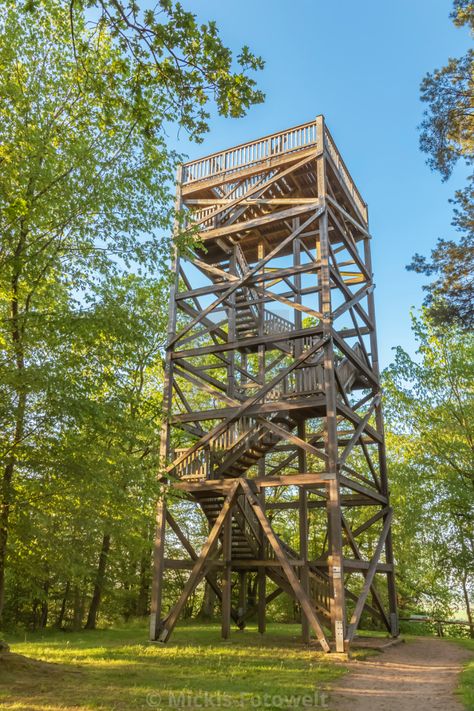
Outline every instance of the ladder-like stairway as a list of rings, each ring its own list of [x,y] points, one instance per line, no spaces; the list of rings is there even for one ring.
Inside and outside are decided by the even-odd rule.
[[[231,556],[233,561],[251,561],[258,557],[259,542],[253,533],[258,529],[258,523],[249,507],[246,511],[246,516],[253,520],[253,525],[249,526],[244,516],[238,512],[234,515],[232,523],[232,535]],[[310,596],[316,609],[325,619],[330,620],[329,604],[330,596],[328,576],[313,566],[309,566],[309,572]],[[224,495],[214,494],[194,495],[205,514],[210,530],[214,524],[221,510],[224,499]],[[292,595],[292,588],[281,569],[270,565],[267,570],[268,575],[279,588]],[[290,563],[299,559],[299,554],[277,535],[277,539],[288,557]],[[222,532],[219,540],[222,542]]]

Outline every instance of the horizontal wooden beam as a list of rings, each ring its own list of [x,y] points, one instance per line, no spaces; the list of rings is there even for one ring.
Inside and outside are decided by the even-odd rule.
[[[343,567],[345,571],[351,570],[358,571],[364,571],[369,569],[370,561],[366,561],[357,559],[351,559],[343,558]],[[327,559],[318,559],[309,561],[309,564],[322,569],[325,569],[329,567],[329,563]],[[380,572],[385,573],[393,571],[393,565],[384,563],[379,563],[377,566],[376,572]]]
[[[292,198],[247,198],[240,201],[240,205],[256,205],[260,204],[267,205],[287,205],[310,204],[314,203],[315,198],[311,197],[307,198],[303,197],[296,197]],[[185,205],[196,206],[206,206],[219,205],[232,206],[234,200],[230,198],[218,198],[214,199],[211,198],[207,199],[191,199],[185,200]]]
[[[252,479],[258,489],[269,487],[292,486],[324,486],[330,481],[334,480],[337,476],[333,473],[325,472],[319,472],[317,473],[304,473],[292,475],[273,476],[263,477]]]
[[[319,410],[324,407],[326,400],[324,394],[319,394],[312,396],[270,401],[256,404],[249,407],[246,413],[248,416],[261,415],[286,411],[311,410]],[[170,419],[171,424],[177,424],[185,422],[197,422],[207,420],[224,419],[228,419],[235,416],[238,408],[232,408],[224,407],[210,410],[206,410],[190,413],[182,413],[173,415]]]
[[[267,214],[263,216],[221,227],[208,230],[200,231],[199,236],[200,240],[205,241],[211,240],[238,232],[246,231],[266,225],[276,221],[283,221],[306,213],[321,207],[321,202],[315,198],[312,203],[290,208],[286,210],[276,211]]]
[[[247,282],[246,286],[251,288],[263,282],[280,280],[286,277],[291,277],[299,274],[316,272],[321,266],[321,261],[312,261],[314,262],[301,265],[297,265],[285,268],[270,270],[254,275],[252,279]],[[229,288],[229,283],[219,282],[177,293],[176,300],[180,302],[184,300],[196,298],[207,295],[216,294]],[[302,293],[313,293],[319,289],[312,286],[311,291],[303,290]],[[292,292],[286,292],[281,296],[288,296]],[[266,299],[262,301],[267,301],[270,299]]]
[[[225,343],[199,347],[194,349],[176,350],[171,353],[171,359],[193,357],[197,356],[223,352],[260,345],[265,345],[303,338],[314,335],[319,335],[323,332],[323,328],[320,324],[314,327],[266,335],[243,338]]]
[[[346,507],[373,507],[379,505],[373,499],[362,495],[343,495],[340,496],[341,506]],[[266,508],[270,510],[273,509],[277,510],[296,509],[300,506],[299,501],[295,500],[296,501],[290,501],[266,502]],[[327,505],[326,498],[324,496],[319,500],[308,500],[308,508],[325,509]]]

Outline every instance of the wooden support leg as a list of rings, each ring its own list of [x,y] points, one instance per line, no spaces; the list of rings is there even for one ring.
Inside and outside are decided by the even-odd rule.
[[[329,541],[329,571],[331,586],[331,624],[337,652],[344,652],[345,613],[344,586],[342,560],[342,539],[340,506],[338,485],[336,481],[330,481],[328,488],[328,499],[327,506]]]
[[[300,558],[304,561],[304,565],[300,569],[300,580],[302,588],[309,597],[310,593],[308,557],[308,541],[309,537],[308,524],[307,490],[300,486],[299,493],[299,538]],[[310,628],[308,619],[303,610],[301,610],[302,639],[304,644],[308,644],[310,640]],[[298,449],[298,458],[299,470],[301,473],[307,471],[306,464],[306,457],[305,453],[302,449]],[[305,440],[305,424],[302,422],[298,424],[298,436]]]
[[[265,568],[259,568],[257,573],[258,601],[258,625],[259,633],[263,634],[266,630],[266,572]],[[259,347],[258,354],[258,378],[263,387],[266,375],[265,368],[266,357],[264,347]],[[264,307],[263,303],[258,306],[259,320],[258,328],[259,334],[263,335],[264,331]],[[262,530],[260,532],[259,551],[261,559],[265,559],[266,555],[265,537]],[[265,477],[266,471],[265,460],[265,456],[258,461],[258,467],[259,477]],[[258,245],[258,259],[263,259],[265,250],[263,240]],[[265,494],[263,489],[259,496],[261,505],[265,508]]]
[[[344,652],[345,615],[344,579],[342,547],[342,530],[340,497],[338,477],[338,447],[336,385],[334,369],[334,350],[332,337],[324,346],[324,386],[326,397],[326,422],[325,445],[329,472],[334,473],[337,478],[328,484],[327,516],[328,514],[329,572],[331,587],[331,624],[337,652]],[[328,216],[326,211],[320,218],[321,282],[321,294],[320,299],[324,332],[330,335],[332,327],[331,304],[331,285],[329,267],[329,247]],[[324,185],[324,165],[321,161],[319,167],[322,172],[321,185]]]
[[[149,636],[151,641],[157,640],[161,629],[162,596],[164,579],[164,553],[165,539],[166,517],[166,502],[164,496],[157,501],[156,510],[156,528],[154,544],[153,563],[153,576],[151,600],[151,608]]]
[[[396,637],[400,634],[399,625],[397,599],[395,577],[393,570],[387,574],[389,605],[391,628],[391,633],[392,637]],[[387,536],[385,548],[386,550],[386,559],[393,567],[394,563],[393,549],[391,531],[389,530]]]
[[[198,557],[196,552],[188,539],[184,534],[169,510],[166,512],[166,518],[167,522],[193,561],[197,561]],[[216,580],[216,573],[211,571],[204,575],[206,580],[206,581],[218,599],[222,604],[222,597],[221,590]],[[241,625],[240,617],[235,609],[231,608],[231,617],[237,626]]]
[[[257,582],[258,630],[260,634],[264,634],[266,630],[266,569],[260,566],[257,573]],[[259,554],[261,559],[265,559],[266,555],[265,537],[262,529],[260,533]],[[265,511],[265,492],[263,488],[259,495],[262,508]]]
[[[222,576],[222,598],[221,613],[222,617],[221,626],[221,635],[223,639],[228,639],[230,635],[230,621],[231,611],[232,589],[231,546],[232,548],[232,511],[230,511],[225,520],[223,527],[223,558],[224,566]]]

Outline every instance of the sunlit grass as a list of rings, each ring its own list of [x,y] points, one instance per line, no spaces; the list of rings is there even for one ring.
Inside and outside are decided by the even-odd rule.
[[[469,711],[474,711],[474,656],[465,666],[460,678],[459,691],[462,700],[464,704]],[[474,639],[465,639],[456,641],[474,653]]]
[[[76,633],[50,632],[8,639],[13,654],[20,655],[0,664],[0,707],[12,711],[106,710],[123,711],[138,709],[168,709],[172,700],[183,694],[188,698],[200,695],[234,708],[251,708],[251,700],[245,694],[262,697],[314,696],[316,691],[324,692],[337,677],[344,673],[344,666],[331,660],[315,647],[310,649],[300,643],[300,628],[296,625],[269,625],[267,634],[261,637],[254,627],[233,634],[228,642],[220,640],[218,625],[181,625],[167,645],[149,644],[146,640],[146,623],[107,630]],[[278,698],[275,705],[267,704],[266,709],[286,708]]]

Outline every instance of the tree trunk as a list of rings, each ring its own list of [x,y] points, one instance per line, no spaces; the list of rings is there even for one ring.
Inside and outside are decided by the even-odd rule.
[[[96,628],[97,617],[103,590],[108,555],[110,548],[110,534],[106,533],[103,537],[96,578],[93,594],[89,609],[87,620],[85,625],[85,629],[92,630]]]
[[[18,380],[15,388],[17,399],[15,418],[15,429],[8,459],[3,471],[0,510],[0,622],[2,618],[5,599],[5,568],[7,551],[9,518],[12,494],[12,485],[17,459],[17,450],[23,438],[27,398],[25,387],[22,381],[25,367],[25,359],[23,343],[23,335],[24,325],[20,327],[18,292],[19,288],[20,272],[19,260],[26,235],[22,230],[14,257],[15,265],[11,283],[12,292],[10,306],[11,337]]]
[[[31,627],[32,631],[36,631],[38,624],[38,612],[39,600],[35,598],[32,602],[32,608]]]
[[[49,581],[45,581],[43,586],[44,594],[44,598],[41,604],[40,624],[40,628],[42,629],[46,628],[48,619],[48,613],[49,609],[48,605]]]
[[[0,517],[0,620],[2,619],[5,597],[5,567],[7,550],[8,536],[8,528],[11,499],[11,488],[14,469],[14,460],[13,456],[7,465],[4,470],[2,482],[2,497]]]
[[[203,599],[201,607],[198,613],[197,618],[203,620],[212,620],[214,616],[214,611],[216,599],[216,594],[207,581],[206,580],[205,585]]]
[[[69,595],[70,585],[70,581],[67,581],[64,592],[59,613],[54,626],[58,629],[61,629],[63,625],[66,608],[68,595]]]
[[[257,576],[253,576],[248,575],[247,588],[247,605],[249,608],[254,607],[257,603]]]
[[[468,620],[469,621],[470,637],[474,640],[474,622],[471,605],[468,587],[467,585],[468,577],[466,573],[462,577],[462,586]]]
[[[82,628],[82,624],[84,609],[84,604],[83,599],[80,588],[76,585],[74,589],[73,621],[72,626],[73,631],[78,631]]]
[[[140,562],[139,577],[139,587],[136,606],[136,612],[137,616],[143,617],[147,615],[148,611],[148,604],[150,585],[150,578],[151,570],[150,563],[151,557],[150,552],[148,549],[143,555]]]

